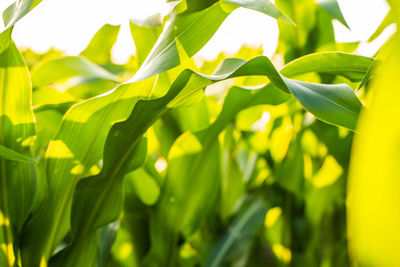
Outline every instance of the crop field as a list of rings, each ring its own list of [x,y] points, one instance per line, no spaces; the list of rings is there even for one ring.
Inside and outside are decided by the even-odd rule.
[[[132,19],[129,24],[136,51],[127,63],[119,64],[112,60],[112,51],[121,26],[105,24],[80,54],[72,56],[55,49],[40,53],[16,45],[12,38],[14,28],[23,17],[40,4],[43,0],[18,0],[3,11],[4,30],[0,34],[0,267],[198,267],[256,267],[260,266],[331,267],[400,267],[400,36],[396,31],[373,57],[359,55],[359,42],[341,43],[336,41],[333,21],[349,28],[337,0],[168,0],[172,9],[167,16],[155,15],[143,20]],[[278,45],[273,57],[264,56],[262,48],[243,46],[235,55],[219,54],[213,61],[195,56],[211,39],[228,16],[239,7],[254,10],[276,20],[279,28]],[[375,40],[390,26],[400,22],[400,0],[387,0],[390,11],[370,39]]]

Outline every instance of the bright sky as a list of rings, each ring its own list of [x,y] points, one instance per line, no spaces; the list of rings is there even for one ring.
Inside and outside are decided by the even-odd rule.
[[[168,5],[162,0],[48,0],[44,1],[19,22],[15,27],[13,38],[17,45],[21,47],[30,47],[36,51],[43,52],[52,47],[62,50],[71,55],[75,55],[85,48],[91,38],[100,27],[106,23],[122,25],[121,31],[113,51],[114,60],[122,63],[133,53],[135,48],[130,36],[128,21],[131,18],[141,19],[158,12],[168,13]],[[256,46],[263,45],[266,55],[270,55],[275,51],[278,34],[278,30],[275,20],[260,13],[240,8],[231,14],[208,44],[198,53],[201,57],[211,58],[217,55],[220,51],[235,52],[245,43]],[[383,19],[388,10],[388,6],[384,0],[338,0],[344,15],[352,31],[348,30],[339,23],[335,23],[335,33],[339,42],[356,41],[366,41]],[[371,44],[362,44],[359,50],[361,54],[371,56],[386,39],[394,29],[385,32],[383,37]],[[0,12],[16,0],[0,0]]]

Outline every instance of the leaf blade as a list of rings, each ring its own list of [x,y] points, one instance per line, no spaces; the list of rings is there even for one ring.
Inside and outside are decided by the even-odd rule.
[[[27,156],[23,154],[17,152],[2,145],[0,145],[0,158],[6,159],[9,160],[25,162],[30,162],[35,163],[36,161],[30,157]]]
[[[338,0],[321,0],[319,1],[318,2],[318,6],[319,5],[334,18],[336,19],[349,29],[351,29],[350,28],[346,21],[344,17],[337,1]]]
[[[236,5],[250,9],[258,11],[274,18],[285,22],[289,24],[295,25],[295,23],[285,14],[280,10],[272,3],[268,0],[224,0],[228,3],[236,4]]]

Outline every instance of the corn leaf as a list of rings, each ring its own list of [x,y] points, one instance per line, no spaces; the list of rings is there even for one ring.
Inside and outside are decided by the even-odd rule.
[[[236,5],[261,12],[274,18],[285,22],[290,24],[294,24],[294,23],[288,16],[283,13],[272,3],[268,0],[224,0],[228,3],[236,4]]]
[[[135,20],[130,20],[130,30],[135,44],[137,57],[139,62],[139,66],[142,65],[152,48],[160,34],[162,29],[162,19],[160,14],[152,16],[143,21]]]
[[[318,1],[318,4],[327,12],[334,18],[336,19],[349,29],[350,29],[342,13],[338,3],[337,0],[320,0],[322,1]]]
[[[373,41],[380,36],[387,27],[395,23],[396,22],[395,15],[393,11],[394,10],[389,10],[389,11],[379,26],[376,30],[371,36],[368,40],[368,42],[372,42]]]
[[[371,76],[375,70],[378,64],[378,62],[377,60],[373,60],[373,61],[370,65],[361,82],[358,88],[359,89],[360,89],[367,84],[371,77]]]
[[[0,158],[8,160],[18,161],[25,162],[35,162],[35,160],[29,157],[17,152],[2,145],[0,145]]]
[[[308,36],[312,37],[311,32],[316,30],[318,23],[317,7],[314,0],[297,0],[295,5],[291,1],[283,0],[276,0],[275,5],[287,15],[294,20],[296,27],[285,22],[278,21],[279,33],[279,37],[277,51],[283,55],[285,63],[287,63],[306,54],[316,52],[316,49],[319,44],[319,40],[310,40],[310,43],[308,44],[309,39]],[[329,28],[325,28],[320,32],[323,32],[326,40],[326,34],[329,30]],[[331,23],[326,24],[331,27]]]
[[[256,199],[252,200],[248,200],[243,206],[244,206],[230,226],[227,231],[224,235],[219,241],[215,247],[210,253],[206,262],[205,266],[209,267],[213,267],[220,266],[223,262],[224,258],[228,253],[231,248],[234,244],[239,242],[247,235],[254,236],[264,223],[265,216],[267,211],[265,205],[261,199]]]
[[[65,81],[68,79],[75,77],[92,78],[115,81],[119,81],[118,77],[110,73],[104,69],[96,65],[84,58],[79,56],[68,56],[66,57],[58,58],[47,61],[36,66],[32,71],[32,82],[34,87],[39,87]]]
[[[342,76],[353,82],[361,81],[374,60],[372,58],[351,54],[336,52],[323,52],[307,55],[299,58],[287,64],[281,72],[285,77],[294,77],[301,74],[311,72],[328,73]]]
[[[90,61],[94,63],[99,65],[103,65],[110,62],[111,55],[111,51],[117,39],[120,28],[119,24],[116,26],[107,24],[102,27],[99,30],[94,36],[84,51],[81,52],[80,55],[86,58]]]
[[[33,9],[40,3],[43,1],[41,0],[22,0],[20,1],[16,1],[6,9],[3,13],[3,19],[7,29],[3,30],[6,31],[10,28],[23,17]]]
[[[0,143],[3,147],[2,151],[13,157],[22,158],[19,154],[29,155],[29,147],[33,142],[35,133],[33,113],[31,107],[31,86],[29,72],[22,57],[11,38],[11,28],[0,34],[0,138]],[[2,157],[0,160],[0,193],[1,197],[0,202],[0,209],[2,221],[0,238],[1,248],[0,253],[5,255],[1,258],[0,266],[12,266],[15,260],[15,258],[12,245],[14,241],[19,239],[19,235],[26,220],[31,210],[35,195],[36,185],[35,165],[25,159],[23,162],[11,161]],[[4,150],[5,147],[20,154],[12,153],[10,150]]]
[[[354,130],[356,129],[357,119],[362,107],[360,100],[356,96],[352,89],[347,85],[343,84],[339,85],[326,85],[322,86],[315,84],[290,80],[286,80],[291,92],[305,108],[321,120],[331,124],[338,125]]]

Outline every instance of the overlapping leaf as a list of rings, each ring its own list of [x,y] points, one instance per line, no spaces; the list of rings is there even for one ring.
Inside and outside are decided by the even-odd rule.
[[[199,6],[199,3],[193,2],[194,8],[191,2],[187,3],[188,10],[179,14],[174,14],[172,18],[168,21],[160,37],[141,67],[134,77],[134,81],[136,81],[161,73],[179,65],[186,57],[190,57],[197,53],[211,38],[229,14],[239,6],[253,9],[264,13],[273,17],[289,21],[289,19],[267,0],[259,1],[251,1],[232,0],[228,1],[212,1]]]

